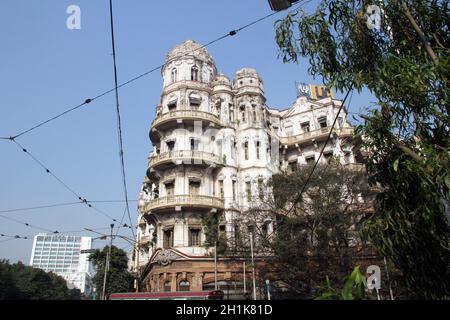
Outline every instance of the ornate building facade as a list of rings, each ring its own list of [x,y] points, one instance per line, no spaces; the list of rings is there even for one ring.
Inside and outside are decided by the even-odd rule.
[[[246,68],[239,70],[232,81],[222,74],[218,74],[213,58],[201,45],[190,39],[170,51],[162,68],[163,90],[149,134],[153,147],[148,160],[148,168],[140,194],[137,239],[140,248],[139,253],[134,255],[134,266],[145,286],[141,291],[197,291],[213,289],[216,279],[220,286],[241,287],[243,280],[243,263],[219,257],[215,265],[214,248],[206,246],[205,217],[220,214],[219,232],[230,240],[237,235],[236,222],[244,211],[253,206],[264,203],[264,186],[273,174],[285,170],[295,170],[306,164],[315,162],[330,131],[331,126],[342,102],[334,99],[332,91],[320,86],[299,86],[299,93],[294,105],[284,110],[269,108],[266,104],[263,81],[254,69]],[[344,106],[320,161],[327,162],[332,156],[345,164],[355,163],[353,151],[346,138],[352,136],[353,129],[346,119],[347,113]],[[268,232],[273,232],[274,222],[269,219],[263,222]]]

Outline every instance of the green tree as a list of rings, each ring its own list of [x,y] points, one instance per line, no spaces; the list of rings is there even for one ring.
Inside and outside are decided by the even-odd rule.
[[[352,270],[361,256],[367,252],[356,226],[365,218],[373,197],[373,192],[368,186],[365,172],[361,166],[348,167],[337,164],[318,165],[314,174],[299,199],[299,192],[304,185],[312,168],[311,166],[305,166],[291,173],[285,172],[273,175],[266,188],[267,192],[264,203],[241,214],[240,220],[235,222],[239,227],[240,234],[230,242],[229,255],[249,258],[249,239],[247,226],[253,226],[255,255],[261,262],[258,266],[258,272],[262,278],[277,281],[281,280],[280,285],[289,286],[293,298],[312,298],[325,277],[329,276],[333,284],[338,283]],[[274,221],[274,233],[268,233],[267,221]]]
[[[6,261],[0,261],[0,272],[1,294],[0,299],[41,300],[76,300],[81,299],[81,292],[77,289],[68,289],[65,279],[51,272],[46,272],[43,270],[24,265],[20,262],[11,265]]]
[[[0,260],[0,300],[13,300],[18,298],[19,292],[16,286],[13,275],[12,275],[8,261],[4,260]]]
[[[432,299],[448,297],[450,290],[450,279],[448,271],[450,252],[449,230],[445,212],[449,207],[450,188],[449,133],[450,26],[449,0],[404,0],[400,1],[322,0],[313,14],[307,14],[301,10],[291,14],[276,23],[276,39],[284,61],[297,62],[300,57],[308,57],[310,64],[309,72],[315,76],[322,76],[326,85],[345,91],[354,88],[359,91],[366,87],[378,100],[378,106],[362,116],[364,121],[356,130],[362,138],[361,148],[367,152],[366,166],[371,184],[382,189],[375,202],[376,213],[367,223],[364,230],[369,240],[403,272],[404,285],[409,291],[411,297]],[[374,28],[368,21],[367,7],[375,3],[380,4],[381,23],[380,28]]]
[[[344,279],[344,284],[342,289],[337,289],[332,286],[330,281],[327,276],[325,284],[319,289],[319,294],[316,300],[361,300],[366,299],[370,296],[366,292],[366,285],[367,281],[366,277],[362,274],[360,270],[360,266],[356,266],[350,275]]]
[[[207,248],[217,246],[217,254],[222,255],[226,252],[227,248],[227,243],[225,235],[219,233],[219,227],[220,223],[223,218],[223,212],[217,212],[210,214],[202,216],[202,225],[204,226],[205,238],[205,245]]]
[[[112,245],[111,250],[111,254],[109,271],[107,274],[106,286],[105,293],[107,297],[112,293],[124,292],[128,292],[132,291],[134,282],[134,277],[128,270],[128,258],[126,252]],[[93,278],[94,285],[98,294],[101,295],[103,288],[104,275],[106,259],[109,248],[108,245],[101,250],[97,250],[89,256],[90,262],[91,260],[96,270],[96,274]]]

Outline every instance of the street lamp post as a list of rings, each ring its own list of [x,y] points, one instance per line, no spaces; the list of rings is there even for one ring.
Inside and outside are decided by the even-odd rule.
[[[135,246],[135,250],[137,250],[137,254],[139,254],[140,242],[140,237],[138,241],[137,241],[124,236],[118,235],[113,236],[113,230],[114,224],[111,224],[111,234],[109,235],[103,234],[95,231],[91,229],[85,228],[85,230],[96,233],[101,235],[100,239],[105,239],[110,236],[110,244],[106,259],[105,268],[103,287],[101,299],[104,300],[106,297],[105,293],[106,283],[106,275],[109,270],[109,263],[111,256],[112,239],[117,237],[125,240]],[[137,290],[139,289],[138,284],[138,280],[137,283]],[[138,276],[138,271],[136,273]]]
[[[215,285],[215,290],[218,290],[217,275],[217,241],[215,241],[214,256],[214,269]]]
[[[271,300],[270,291],[270,280],[268,279],[266,279],[267,291],[268,296],[268,300]]]
[[[105,266],[104,278],[103,282],[102,299],[102,300],[106,300],[106,284],[107,274],[109,270],[109,268],[111,253],[112,242],[113,236],[112,237],[113,232],[114,224],[111,224],[110,227],[111,227],[110,244],[107,254]]]
[[[256,287],[255,270],[254,260],[253,245],[253,235],[250,231],[250,239],[251,253],[252,267],[253,285],[253,299],[256,300]]]

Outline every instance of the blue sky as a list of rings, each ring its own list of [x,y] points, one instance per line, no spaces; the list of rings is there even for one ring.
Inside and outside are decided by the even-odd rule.
[[[0,5],[0,38],[2,42],[0,53],[0,136],[11,136],[113,87],[114,83],[110,39],[108,0],[1,0]],[[114,0],[115,18],[116,48],[119,82],[123,82],[162,63],[167,52],[176,45],[188,39],[206,43],[271,12],[266,0],[225,1],[217,0],[170,0],[166,1]],[[109,94],[84,107],[21,137],[17,140],[74,190],[90,201],[123,199],[117,138],[114,94]],[[320,83],[321,79],[313,79],[307,74],[308,62],[304,59],[298,64],[282,64],[274,38],[274,22],[285,14],[281,13],[208,47],[215,60],[218,70],[232,78],[237,70],[243,67],[254,67],[264,80],[267,103],[270,107],[286,108],[296,100],[295,82]],[[146,170],[147,158],[152,146],[147,134],[162,90],[161,74],[157,71],[121,89],[120,96],[125,160],[129,198],[136,200]],[[0,211],[4,210],[78,201],[75,197],[21,151],[10,141],[0,139]],[[1,215],[51,230],[66,231],[80,231],[84,228],[108,228],[111,221],[97,212],[82,205],[69,206],[7,213]],[[28,262],[30,257],[32,241],[19,239],[8,241],[4,236],[0,241],[0,258]],[[0,217],[0,233],[8,235],[35,235],[39,230]],[[67,7],[73,3],[81,8],[81,30],[66,29]],[[124,210],[124,203],[99,203],[95,206],[119,220]],[[357,112],[375,100],[368,93],[353,96],[350,111]],[[131,212],[134,224],[137,216],[136,202],[131,202]],[[127,243],[122,240],[115,244],[126,249]],[[120,233],[131,237],[130,230],[122,229]],[[106,243],[99,240],[94,242],[95,246],[102,246]],[[313,8],[317,1],[312,1],[306,8]],[[92,235],[87,232],[78,232],[77,235]]]

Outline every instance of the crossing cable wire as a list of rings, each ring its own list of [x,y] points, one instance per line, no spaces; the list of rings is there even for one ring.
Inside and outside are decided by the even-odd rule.
[[[0,214],[0,218],[6,219],[7,220],[12,221],[19,224],[24,225],[33,229],[44,231],[56,234],[60,233],[57,231],[59,230],[52,230],[38,226],[22,221],[17,219],[1,215]]]
[[[115,53],[114,26],[113,28],[113,17],[112,0],[110,0],[110,15],[111,33],[113,52],[114,69],[115,81],[116,89],[115,87],[116,100],[118,123],[119,140],[120,148],[120,153],[122,165],[122,173],[124,181],[123,181],[125,193],[125,198],[127,201],[127,193],[125,177],[125,172],[123,160],[123,153],[121,131],[120,120],[120,116],[118,96],[117,73]],[[196,51],[207,47],[228,37],[236,35],[239,32],[249,27],[274,15],[279,12],[273,12],[261,18],[247,24],[237,29],[231,31],[193,50],[192,53]],[[135,237],[133,228],[133,224],[131,218],[128,201],[126,203],[126,212],[128,216],[132,231],[133,237]],[[116,234],[118,233],[121,227],[123,221],[123,217],[122,215],[121,223],[117,229]],[[163,64],[154,69],[161,69],[165,65]],[[297,9],[300,5],[298,3]]]
[[[38,206],[21,208],[17,208],[4,210],[0,210],[0,213],[11,213],[16,212],[33,210],[42,209],[59,207],[68,206],[79,204],[84,204],[84,202],[80,201],[76,202],[72,202],[55,204]]]
[[[127,208],[125,208],[119,225],[118,224],[115,236],[116,238],[119,232],[121,227],[122,227],[124,216],[125,218],[125,213],[127,212]],[[132,231],[133,238],[135,238],[135,235],[133,229],[133,225],[131,225],[130,228]]]
[[[327,137],[326,141],[325,141],[318,158],[315,163],[310,173],[309,174],[307,179],[303,185],[301,190],[289,210],[288,209],[287,215],[291,214],[290,213],[301,198],[302,195],[314,172],[329,141],[334,129],[334,127],[336,123],[341,111],[344,106],[347,99],[351,91],[352,93],[353,91],[353,83],[352,83],[344,98],[338,111],[335,117],[329,133]]]
[[[85,204],[85,202],[83,201],[79,201],[77,202],[73,202],[61,203],[45,205],[29,207],[0,210],[0,213],[9,213],[25,211],[29,211],[41,209],[60,207],[75,205],[81,204]],[[88,203],[122,203],[126,201],[124,200],[100,200],[96,201],[88,201]],[[137,202],[137,200],[127,200],[130,202]]]
[[[85,106],[96,100],[97,100],[110,93],[115,91],[116,87],[105,91],[91,98],[88,98],[83,102],[60,113],[25,130],[20,132],[17,134],[10,137],[0,137],[0,139],[5,140],[9,140],[18,138],[32,131],[69,113]],[[226,38],[234,36],[239,32],[252,26],[277,14],[277,13],[284,12],[284,10],[271,13],[236,29],[232,30],[225,34],[192,51],[193,52],[200,50]],[[117,86],[118,89],[128,85],[160,69],[164,66],[164,62],[163,64],[157,66],[130,79],[123,83]],[[307,1],[305,2],[300,2],[297,6],[290,10],[290,12],[297,10],[300,6],[311,1]],[[181,58],[184,55],[180,55]]]
[[[10,235],[2,233],[0,233],[0,237],[5,238],[11,238],[6,240],[0,241],[0,243],[5,242],[12,240],[17,240],[19,239],[28,240],[39,234],[25,235]],[[57,234],[60,235],[66,235],[74,233],[78,233],[85,232],[87,231],[84,229],[83,230],[67,231],[58,232]],[[102,230],[109,229],[109,227],[101,227],[103,228],[99,228],[91,229],[92,230]]]
[[[31,238],[33,237],[37,235],[37,234],[28,235],[22,236],[24,235],[10,235],[2,233],[0,233],[0,237],[6,237],[20,239],[18,238],[25,239]],[[84,228],[83,230],[65,231],[58,232],[58,235],[62,235],[72,233],[77,233],[86,232],[86,230]],[[101,230],[110,229],[107,227],[101,227],[99,228],[94,228],[90,230]]]
[[[9,235],[1,233],[0,236],[0,237],[15,238],[22,238],[26,239],[27,238],[32,236],[24,236],[16,235],[12,236],[14,235]]]
[[[81,202],[85,203],[88,207],[93,209],[97,212],[114,221],[118,221],[117,220],[106,213],[100,210],[91,204],[90,204],[88,200],[82,197],[57,176],[46,166],[32,154],[31,154],[29,150],[27,149],[13,138],[11,138],[11,142],[12,141],[25,153],[35,162],[40,166],[49,174],[53,177],[70,192],[78,198]]]
[[[85,101],[46,120],[30,128],[10,137],[0,137],[1,140],[8,140],[12,141],[16,144],[29,156],[37,163],[46,170],[46,172],[50,174],[68,190],[76,196],[77,196],[79,200],[103,215],[115,221],[118,221],[115,219],[93,206],[85,199],[80,196],[72,189],[52,172],[47,167],[20,144],[16,140],[16,138],[20,137],[40,127],[88,104],[118,89],[138,80],[139,79],[158,70],[164,66],[164,64],[162,64],[141,74],[119,85],[116,84],[114,88],[111,89],[99,94],[95,97],[86,99]],[[192,51],[193,52],[200,50],[228,37],[234,36],[239,32],[278,13],[279,12],[273,12],[244,26],[231,31],[224,35],[203,45]],[[301,3],[299,3],[298,6],[291,10],[291,12],[297,9]]]
[[[115,43],[113,9],[112,0],[110,0],[109,3],[110,23],[111,37],[112,52],[113,60],[114,76],[115,90],[116,112],[117,116],[117,127],[118,139],[121,170],[123,188],[125,200],[126,201],[125,205],[130,224],[133,228],[133,225],[129,209],[128,194],[127,186],[126,181],[126,173],[124,161],[124,156],[123,143],[121,121],[118,86],[118,76],[116,58]],[[119,230],[121,225],[123,221],[123,216],[121,222],[118,229]],[[134,238],[134,231],[132,227],[131,230]]]

